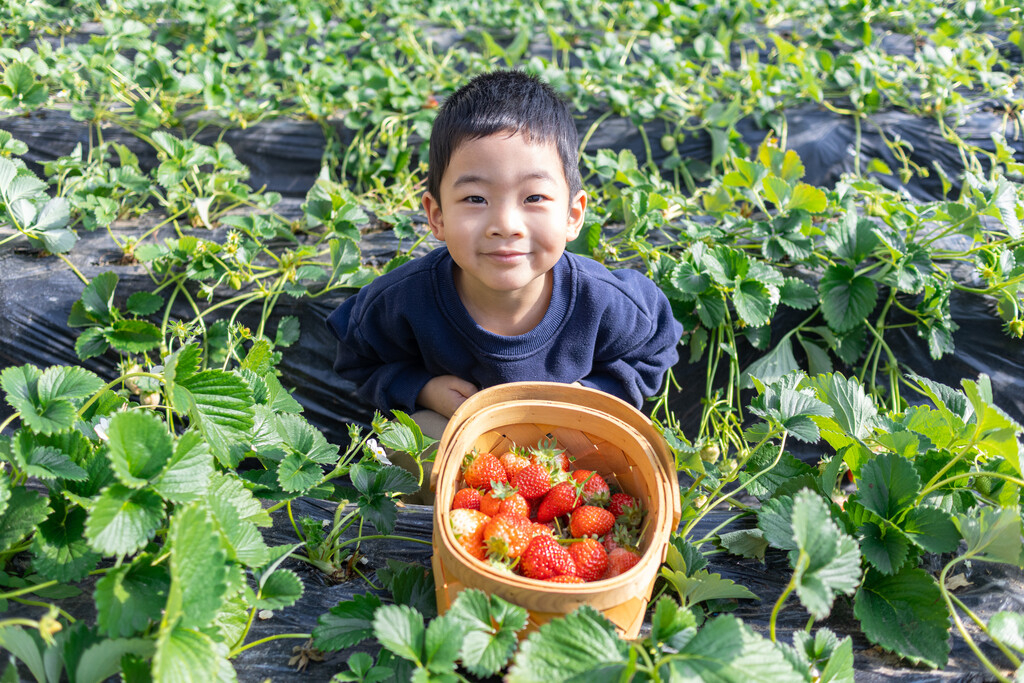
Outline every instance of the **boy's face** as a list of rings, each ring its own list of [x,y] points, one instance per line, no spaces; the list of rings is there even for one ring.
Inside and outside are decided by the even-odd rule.
[[[465,292],[482,296],[512,295],[532,302],[544,295],[547,275],[561,256],[567,243],[579,234],[584,216],[587,196],[582,191],[570,198],[560,158],[553,143],[534,143],[522,135],[500,132],[486,137],[465,141],[455,149],[441,180],[439,201],[426,192],[422,200],[434,237],[445,242],[453,259],[462,272],[459,279]]]

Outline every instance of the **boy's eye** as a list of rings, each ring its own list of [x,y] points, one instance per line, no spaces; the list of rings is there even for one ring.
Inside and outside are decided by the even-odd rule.
[[[535,203],[543,201],[545,197],[539,194],[535,194],[528,196],[525,200],[526,203]]]
[[[472,204],[481,204],[485,203],[485,200],[482,196],[468,196],[463,200]]]

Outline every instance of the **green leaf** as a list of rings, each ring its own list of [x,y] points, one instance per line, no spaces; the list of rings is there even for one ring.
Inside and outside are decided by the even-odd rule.
[[[92,547],[103,555],[129,555],[144,547],[164,523],[164,504],[157,494],[147,489],[133,490],[116,483],[103,490],[91,509],[86,525],[86,535]]]
[[[169,572],[164,564],[154,565],[152,555],[140,554],[131,563],[113,568],[97,581],[93,595],[97,612],[97,624],[101,632],[111,638],[132,636],[143,633],[151,623],[159,621],[167,600],[170,586]]]
[[[660,670],[662,680],[713,681],[724,683],[748,683],[753,680],[762,683],[790,683],[801,679],[799,675],[772,642],[756,634],[739,619],[730,615],[715,618],[706,623]]]
[[[423,657],[425,630],[422,615],[410,607],[395,605],[384,605],[375,610],[373,621],[374,635],[383,647],[402,658],[418,664],[424,664]]]
[[[915,663],[923,663],[933,668],[941,668],[946,665],[950,651],[949,638],[950,621],[938,584],[925,570],[907,566],[891,577],[869,569],[854,599],[854,613],[860,622],[862,630],[871,641]]]
[[[894,574],[901,569],[909,555],[909,542],[905,535],[897,528],[893,526],[871,522],[866,522],[860,526],[859,531],[861,535],[860,548],[864,556],[872,566],[883,574],[890,575]]]
[[[0,374],[0,386],[6,394],[6,401],[19,412],[24,423],[38,433],[50,434],[70,428],[75,423],[76,411],[71,402],[63,398],[45,402],[39,395],[39,385],[44,373],[32,365],[7,367]]]
[[[156,312],[162,308],[164,304],[164,299],[160,295],[146,291],[138,291],[130,295],[126,303],[126,307],[129,312],[139,316],[146,316]]]
[[[976,382],[966,379],[961,382],[976,417],[975,430],[975,444],[979,451],[990,457],[1001,457],[1016,466],[1017,474],[1021,473],[1020,453],[1017,436],[1024,428],[1007,415],[1004,411],[994,404],[990,378],[982,373]]]
[[[815,469],[801,461],[788,452],[783,451],[775,464],[776,458],[779,454],[779,447],[772,445],[765,445],[753,454],[748,462],[746,467],[739,475],[741,483],[747,484],[747,491],[763,501],[773,497],[780,486],[800,476],[812,473]]]
[[[822,312],[829,327],[838,332],[845,332],[864,324],[866,318],[874,309],[878,294],[874,281],[865,275],[856,275],[852,267],[844,265],[832,265],[826,269],[819,283],[819,293],[821,301]]]
[[[672,571],[663,567],[660,571],[660,576],[670,584],[679,596],[680,602],[683,607],[689,607],[708,600],[741,599],[750,599],[759,600],[759,597],[748,589],[728,579],[723,579],[720,574],[714,573],[704,570],[694,572],[689,576],[680,571]]]
[[[39,399],[44,405],[60,399],[79,399],[88,398],[101,389],[104,384],[103,380],[92,372],[77,366],[52,366],[44,370],[38,381],[38,393]]]
[[[166,423],[151,411],[136,411],[119,412],[110,418],[107,430],[109,441],[108,455],[114,472],[121,483],[130,488],[140,488],[159,475],[174,453],[174,445]]]
[[[786,211],[800,210],[804,210],[810,213],[822,213],[827,207],[827,199],[825,193],[821,190],[805,183],[798,183],[793,189],[792,194],[786,207]]]
[[[253,605],[258,609],[279,610],[293,605],[301,598],[304,588],[299,576],[292,570],[279,568],[267,577]]]
[[[387,565],[377,570],[376,577],[391,594],[393,603],[411,606],[429,619],[437,615],[435,584],[431,570],[419,564],[388,559]]]
[[[755,377],[767,384],[792,372],[797,372],[801,368],[794,357],[791,337],[784,337],[773,349],[749,365],[743,374],[742,387],[749,388],[753,386],[750,376]]]
[[[169,525],[168,542],[172,551],[171,560],[171,583],[167,611],[167,623],[174,623],[176,619],[183,628],[201,628],[207,626],[218,614],[227,593],[227,559],[212,519],[207,511],[195,502],[175,511]]]
[[[967,544],[966,554],[975,559],[993,562],[999,562],[1024,567],[1024,549],[1021,538],[1022,530],[1020,509],[1008,508],[995,509],[987,507],[973,508],[968,514],[954,517],[956,525]]]
[[[33,447],[28,453],[23,453],[23,470],[25,474],[44,480],[60,479],[70,481],[85,481],[88,477],[87,472],[72,461],[69,456],[52,447],[44,446]]]
[[[47,497],[35,491],[31,491],[22,486],[10,488],[6,508],[0,518],[0,551],[7,550],[22,540],[47,518],[51,512]]]
[[[881,453],[867,463],[861,468],[856,499],[868,509],[884,519],[893,520],[913,502],[920,490],[921,484],[919,476],[912,463],[906,459],[892,453]]]
[[[868,219],[860,217],[855,209],[848,207],[847,212],[835,227],[826,234],[825,243],[836,255],[846,260],[850,266],[856,266],[871,254],[879,242],[874,223]]]
[[[79,359],[84,360],[101,355],[106,352],[110,345],[105,336],[102,328],[93,327],[83,331],[76,340],[75,345],[75,352]]]
[[[43,577],[63,583],[70,583],[82,580],[95,568],[101,556],[93,552],[84,536],[85,523],[87,514],[85,510],[79,507],[74,507],[68,510],[57,510],[45,521],[39,525],[33,544],[33,568]]]
[[[573,680],[582,675],[593,681],[617,680],[619,675],[625,671],[627,663],[627,645],[617,636],[614,625],[595,609],[587,605],[583,605],[564,617],[554,619],[544,624],[521,644],[505,677],[506,683],[550,683]]]
[[[989,632],[993,639],[997,640],[1019,652],[1024,653],[1024,613],[1002,611],[996,613],[990,618],[988,626]]]
[[[278,466],[277,477],[281,487],[285,491],[293,493],[305,492],[320,482],[324,475],[321,466],[298,453],[292,452],[287,455]]]
[[[118,280],[117,274],[112,271],[108,271],[95,276],[84,288],[80,300],[86,313],[92,320],[105,325],[112,322],[113,299]]]
[[[517,633],[526,627],[528,615],[526,610],[510,603],[497,596],[489,595],[478,589],[465,589],[458,594],[447,614],[464,624],[466,630],[460,653],[463,666],[474,675],[482,677],[492,676],[503,670],[518,645]]]
[[[817,494],[805,490],[796,494],[791,517],[793,535],[799,554],[795,569],[797,595],[804,606],[816,619],[822,619],[830,613],[832,604],[837,594],[852,594],[856,588],[860,575],[861,556],[856,541],[840,531],[830,517],[829,508]]]
[[[179,626],[162,629],[156,641],[156,650],[153,657],[152,680],[162,683],[217,683],[236,680],[234,669],[227,657],[228,653],[228,646],[222,643],[218,643],[204,633]]]
[[[753,559],[763,560],[768,544],[761,529],[744,529],[720,534],[717,542],[726,550],[733,555]]]
[[[354,594],[351,600],[340,603],[318,618],[318,624],[313,631],[314,646],[323,651],[336,651],[350,648],[373,636],[373,620],[375,612],[382,604],[379,598],[372,593]]]
[[[328,443],[322,433],[311,425],[301,416],[291,414],[277,415],[277,432],[283,444],[293,451],[316,463],[331,465],[336,463],[339,453],[339,446]]]
[[[155,647],[154,641],[147,638],[137,638],[133,639],[121,639],[103,640],[87,648],[82,654],[75,669],[74,683],[101,683],[121,672],[121,662],[123,657],[130,654],[140,657],[147,658],[153,654]]]
[[[173,453],[163,469],[153,481],[153,489],[169,502],[184,503],[197,499],[205,494],[214,471],[213,457],[198,431],[188,430],[178,438]]]
[[[435,674],[441,675],[454,673],[455,662],[459,654],[463,639],[465,628],[461,622],[446,615],[432,619],[427,626],[424,638],[424,663],[429,671]]]
[[[298,341],[300,333],[300,324],[298,318],[294,316],[285,316],[280,321],[276,331],[274,345],[276,347],[288,347]]]
[[[657,602],[651,618],[651,626],[650,641],[655,642],[667,642],[677,635],[688,629],[695,629],[697,625],[696,616],[693,610],[681,606],[668,596],[663,596]]]
[[[738,283],[732,294],[732,299],[738,315],[748,326],[757,327],[768,324],[778,302],[779,296],[777,289],[757,280],[749,279]]]
[[[0,628],[0,645],[24,664],[37,681],[44,683],[48,681],[43,654],[45,646],[37,629],[28,630],[17,626],[8,626]]]
[[[205,499],[206,508],[212,514],[212,519],[230,559],[251,567],[263,566],[270,559],[270,552],[256,525],[270,526],[269,517],[258,502],[235,474],[214,474],[211,480]]]
[[[793,497],[784,495],[764,501],[757,515],[758,528],[762,531],[765,541],[773,547],[783,550],[796,550],[797,546],[793,532],[792,514],[794,502]]]
[[[133,319],[126,320],[116,320],[104,332],[104,337],[116,350],[127,353],[143,353],[155,349],[162,343],[163,339],[159,329],[153,324],[143,320]]]
[[[863,385],[854,377],[846,378],[841,373],[831,373],[810,378],[806,383],[815,389],[818,397],[832,408],[833,414],[831,418],[842,431],[859,439],[865,439],[871,432],[871,424],[877,413],[877,409],[870,396],[866,392]]]
[[[228,466],[238,465],[230,447],[238,440],[244,444],[254,424],[254,403],[250,389],[240,375],[222,370],[206,370],[184,378],[178,378],[172,393],[172,400],[175,407],[186,412],[205,438],[211,449],[220,462]]]
[[[900,524],[902,529],[912,541],[929,552],[936,553],[945,553],[954,551],[960,542],[960,535],[951,515],[945,511],[934,507],[924,506],[917,506],[910,509]]]

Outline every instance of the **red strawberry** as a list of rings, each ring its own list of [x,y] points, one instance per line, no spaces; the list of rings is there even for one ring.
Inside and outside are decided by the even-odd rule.
[[[494,481],[508,483],[507,475],[504,468],[497,457],[490,453],[482,453],[475,450],[465,456],[462,468],[465,481],[467,486],[480,489],[484,491],[491,489]]]
[[[451,509],[480,509],[481,505],[481,493],[479,489],[466,487],[458,490],[453,498]]]
[[[492,516],[502,512],[511,512],[529,518],[530,508],[529,503],[511,485],[498,483],[491,491],[484,493],[481,499],[481,510]]]
[[[549,522],[560,516],[570,513],[579,506],[580,502],[579,488],[574,483],[566,481],[557,484],[546,493],[540,503],[537,510],[537,521],[543,523]]]
[[[550,470],[546,466],[539,463],[532,463],[518,472],[513,483],[520,494],[529,501],[540,498],[550,490],[553,484]]]
[[[619,575],[630,569],[638,563],[640,559],[639,554],[625,548],[620,547],[615,549],[608,554],[608,566],[602,578],[611,578]]]
[[[533,521],[531,534],[534,536],[542,534],[554,537],[554,529],[547,524],[543,524],[534,522]]]
[[[610,496],[610,500],[608,508],[617,518],[626,512],[626,508],[631,507],[638,506],[636,499],[626,493],[618,492]]]
[[[580,469],[572,472],[573,479],[578,483],[582,484],[582,493],[583,501],[587,504],[602,507],[608,506],[611,495],[610,490],[608,485],[601,475],[591,470]]]
[[[601,543],[591,537],[572,543],[569,547],[569,551],[577,568],[577,575],[585,581],[595,581],[600,579],[606,570],[608,563],[608,555]]]
[[[479,510],[475,510],[462,508],[451,511],[449,521],[454,535],[459,544],[472,556],[482,560],[486,557],[486,549],[483,542],[483,533],[484,527],[490,518]]]
[[[557,583],[584,583],[585,580],[577,576],[569,574],[562,574],[547,579],[548,582]]]
[[[615,522],[614,514],[600,507],[584,505],[577,508],[570,517],[570,531],[573,537],[580,538],[587,536],[599,537],[609,533]]]
[[[530,464],[530,459],[520,452],[518,448],[511,448],[500,456],[499,460],[505,469],[508,477],[508,481],[514,481],[516,475],[522,469]]]
[[[531,461],[535,463],[550,464],[552,468],[556,468],[567,473],[570,469],[571,461],[565,451],[557,446],[554,439],[538,442],[537,448],[530,448]]]
[[[634,528],[624,525],[617,521],[613,528],[605,537],[603,542],[606,552],[610,552],[617,547],[624,547],[628,549],[635,550],[639,543],[638,530]]]
[[[510,560],[521,556],[531,540],[532,534],[532,523],[525,517],[509,513],[500,513],[488,521],[483,530],[483,537],[488,556],[494,558],[504,560]]]
[[[525,577],[537,579],[546,579],[563,574],[576,574],[576,569],[569,551],[562,547],[552,536],[541,534],[533,538],[520,559],[520,569]]]

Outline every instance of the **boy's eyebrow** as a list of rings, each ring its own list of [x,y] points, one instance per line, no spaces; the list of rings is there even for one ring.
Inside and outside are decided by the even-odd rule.
[[[493,182],[485,176],[476,174],[464,174],[455,179],[452,186],[457,187],[462,185],[478,183],[487,185]],[[539,170],[526,173],[518,178],[519,182],[531,180],[540,180],[555,181],[554,176],[543,170]]]

